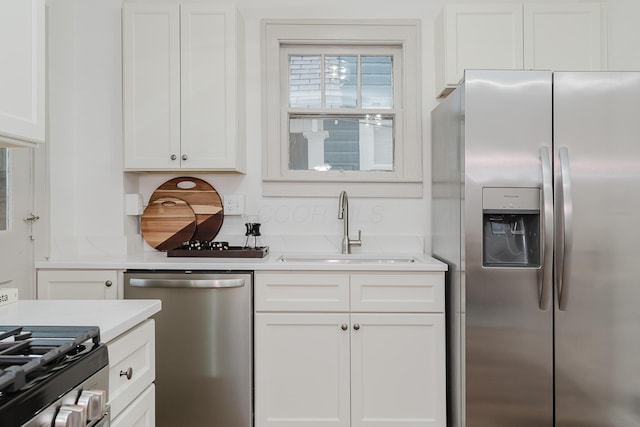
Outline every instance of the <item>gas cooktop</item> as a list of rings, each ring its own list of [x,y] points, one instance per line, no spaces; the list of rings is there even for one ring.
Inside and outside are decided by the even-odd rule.
[[[65,326],[0,326],[0,419],[3,425],[21,425],[99,370],[109,365],[106,347],[100,343],[99,327]]]

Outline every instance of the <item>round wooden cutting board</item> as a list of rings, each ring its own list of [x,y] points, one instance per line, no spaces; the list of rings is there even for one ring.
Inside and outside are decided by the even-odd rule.
[[[196,216],[192,208],[185,201],[178,198],[170,197],[163,197],[150,202],[145,209],[141,218],[141,230],[143,237],[148,244],[156,249],[164,251],[179,248],[183,242],[190,240],[196,231]]]
[[[192,209],[195,214],[196,220],[196,228],[195,232],[191,238],[192,240],[209,241],[213,240],[218,233],[222,225],[224,217],[223,204],[220,196],[213,186],[207,182],[201,179],[190,177],[178,177],[170,180],[158,187],[152,194],[149,200],[150,203],[162,198],[172,197],[184,200]]]

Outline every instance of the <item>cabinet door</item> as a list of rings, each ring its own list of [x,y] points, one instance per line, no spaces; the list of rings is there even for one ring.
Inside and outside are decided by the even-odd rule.
[[[436,23],[441,27],[436,35],[445,39],[440,42],[440,55],[439,65],[445,69],[436,70],[438,83],[438,90],[457,85],[462,78],[465,69],[522,69],[523,63],[522,4],[451,4],[446,6],[441,17],[442,22]]]
[[[125,3],[123,7],[123,111],[125,169],[143,169],[148,170],[178,168],[180,164],[180,32],[179,4],[141,4]]]
[[[606,69],[606,38],[604,30],[605,25],[601,21],[601,5],[597,3],[574,3],[570,4],[540,3],[532,3],[524,5],[524,69],[531,69],[562,71],[600,71]]]
[[[25,145],[30,146],[45,142],[45,0],[1,0],[0,5],[0,52],[2,52],[2,65],[0,69],[0,145],[16,146]]]
[[[155,385],[151,384],[148,388],[139,395],[128,407],[111,422],[111,427],[155,427]]]
[[[255,321],[255,427],[325,427],[329,426],[350,427],[349,412],[350,391],[349,380],[349,317],[347,313],[325,314],[296,314],[256,313]]]
[[[236,14],[234,7],[217,4],[194,3],[181,5],[181,168],[186,169],[225,169],[232,170],[237,168],[236,141],[237,106],[236,81],[238,77],[237,63]]]
[[[351,389],[352,427],[442,427],[446,426],[445,403],[445,347],[444,314],[351,314]]]
[[[38,270],[37,277],[37,299],[118,299],[119,277],[120,272],[113,270]]]

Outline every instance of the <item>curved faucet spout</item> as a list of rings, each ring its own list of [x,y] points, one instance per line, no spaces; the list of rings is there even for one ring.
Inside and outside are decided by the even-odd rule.
[[[339,204],[338,219],[342,219],[344,224],[344,229],[342,243],[342,254],[351,254],[351,246],[361,246],[361,230],[358,231],[358,239],[354,240],[349,238],[349,205],[347,192],[343,190],[339,196]]]
[[[348,196],[345,190],[342,190],[339,196],[339,206],[338,219],[342,219],[344,218],[345,210],[348,217]]]

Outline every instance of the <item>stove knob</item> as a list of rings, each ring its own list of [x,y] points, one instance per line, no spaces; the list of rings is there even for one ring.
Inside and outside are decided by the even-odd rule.
[[[83,427],[86,423],[86,416],[84,408],[76,405],[62,405],[60,409],[54,420],[54,427]]]
[[[106,391],[102,390],[84,390],[78,399],[77,405],[85,408],[87,416],[87,421],[100,420],[104,414],[106,402]]]

